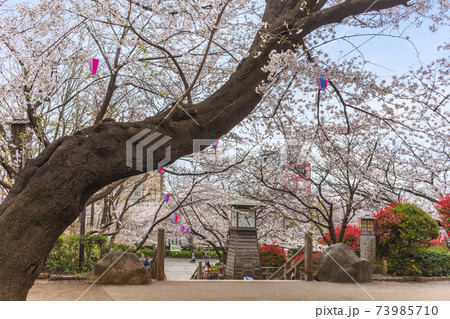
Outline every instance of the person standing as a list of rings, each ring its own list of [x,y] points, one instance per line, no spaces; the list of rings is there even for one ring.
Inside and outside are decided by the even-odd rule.
[[[225,278],[225,264],[221,260],[219,267],[219,272],[218,279],[221,280]]]
[[[203,279],[208,279],[211,275],[212,271],[212,267],[209,262],[209,260],[207,260],[205,261],[204,272]]]
[[[144,262],[144,266],[149,272],[150,270],[150,256],[146,256]]]
[[[192,251],[191,258],[190,262],[193,263],[195,263],[196,260],[195,251]]]

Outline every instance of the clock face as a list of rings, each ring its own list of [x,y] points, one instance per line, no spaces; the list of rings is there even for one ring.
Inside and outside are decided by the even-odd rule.
[[[240,212],[238,215],[238,227],[256,227],[255,222],[255,214],[254,212],[244,213]]]

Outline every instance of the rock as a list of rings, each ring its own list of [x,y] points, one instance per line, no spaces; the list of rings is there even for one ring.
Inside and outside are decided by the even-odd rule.
[[[434,276],[433,275],[432,280],[437,281],[443,281],[450,280],[450,278],[449,277],[441,276]]]
[[[76,274],[77,280],[87,280],[88,278],[88,274]]]
[[[61,274],[52,274],[51,276],[50,274],[49,280],[53,280],[51,281],[58,280],[62,280],[62,278],[63,278]]]
[[[318,270],[316,276],[317,280],[321,281],[336,282],[354,282],[355,279],[359,283],[368,282],[372,281],[372,266],[370,260],[359,258],[349,247],[341,243],[328,246],[320,255],[318,261]]]
[[[50,274],[48,273],[40,273],[38,277],[38,279],[48,279],[50,276]]]
[[[127,252],[112,252],[100,259],[95,265],[89,276],[88,283],[107,284],[121,284],[138,285],[147,283],[149,279],[149,274],[140,260],[135,254]]]

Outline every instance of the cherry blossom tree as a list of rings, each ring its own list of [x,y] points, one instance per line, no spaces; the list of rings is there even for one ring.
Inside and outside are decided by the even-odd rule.
[[[295,106],[302,112],[319,114],[314,120],[325,125],[330,118],[339,118],[333,125],[349,130],[346,114],[359,112],[383,122],[384,128],[391,129],[393,139],[400,139],[410,152],[421,146],[417,138],[422,134],[436,137],[421,153],[438,152],[447,156],[448,133],[442,128],[448,117],[444,110],[448,96],[442,86],[448,66],[445,60],[437,61],[433,73],[428,66],[388,82],[379,81],[375,75],[361,69],[357,59],[342,64],[332,61],[321,48],[324,43],[337,40],[336,28],[341,25],[377,29],[392,23],[395,27],[417,13],[430,17],[432,31],[447,22],[447,1],[371,0],[355,0],[215,1],[103,1],[41,0],[35,5],[1,3],[1,79],[0,86],[2,122],[13,116],[27,116],[34,134],[34,157],[28,160],[23,168],[8,160],[8,134],[1,134],[2,187],[9,190],[0,207],[0,299],[13,300],[24,299],[39,274],[56,239],[78,216],[92,196],[108,184],[143,172],[126,165],[125,142],[145,129],[170,137],[171,163],[192,153],[193,139],[218,139],[239,125],[242,130],[252,125],[252,119],[277,117]],[[317,90],[314,81],[324,64],[333,69],[333,94],[318,94],[317,103],[308,103],[306,95]],[[102,62],[98,75],[90,77],[85,60],[94,56],[100,57]],[[165,155],[163,148],[154,152],[154,163],[142,163],[154,170]],[[282,124],[287,128],[289,117],[280,117],[266,128]],[[412,102],[417,109],[409,110],[406,101]],[[329,104],[337,96],[338,104]],[[5,124],[1,132],[9,130]]]

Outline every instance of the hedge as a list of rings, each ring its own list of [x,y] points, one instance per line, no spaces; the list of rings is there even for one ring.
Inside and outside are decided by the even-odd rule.
[[[388,272],[392,274],[408,276],[450,276],[450,252],[447,248],[438,246],[436,247],[423,247],[415,250],[402,253],[396,256],[392,256],[387,259],[388,263]]]
[[[165,252],[165,256],[169,257],[180,258],[191,258],[192,252],[190,251],[183,250],[179,252],[166,249]],[[155,253],[155,250],[151,249],[141,249],[136,252],[136,255],[139,257],[148,256],[153,257]],[[217,253],[214,251],[208,251],[205,253],[209,256],[207,258],[217,259]],[[201,257],[202,252],[196,250],[195,255],[196,253],[196,258],[200,259]]]

